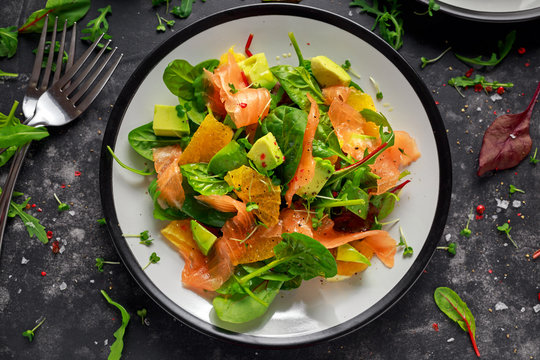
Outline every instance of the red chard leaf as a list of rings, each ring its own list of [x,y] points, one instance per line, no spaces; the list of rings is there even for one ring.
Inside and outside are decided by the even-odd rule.
[[[501,170],[511,168],[519,164],[527,155],[530,151],[532,146],[532,141],[529,132],[530,120],[535,103],[540,93],[540,82],[530,103],[524,112],[516,114],[507,114],[500,116],[489,126],[484,135],[479,157],[478,176],[482,176],[487,172],[494,170]]]

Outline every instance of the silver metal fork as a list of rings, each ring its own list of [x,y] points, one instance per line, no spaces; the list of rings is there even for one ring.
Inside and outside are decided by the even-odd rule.
[[[98,95],[115,70],[123,55],[118,56],[104,73],[98,81],[97,79],[112,58],[117,48],[112,49],[104,60],[94,69],[98,61],[110,44],[110,40],[104,45],[96,56],[84,68],[83,66],[100,41],[102,37],[101,35],[84,53],[63,76],[53,83],[51,87],[40,96],[36,104],[35,113],[24,122],[30,126],[60,126],[68,123],[80,116]],[[11,198],[16,180],[30,144],[30,142],[20,148],[14,156],[0,199],[0,253]],[[52,61],[50,55],[44,75],[50,76]],[[61,48],[58,56],[62,57],[64,48]],[[38,59],[40,67],[42,59]],[[61,70],[57,66],[56,73]],[[61,58],[57,63],[61,63]]]

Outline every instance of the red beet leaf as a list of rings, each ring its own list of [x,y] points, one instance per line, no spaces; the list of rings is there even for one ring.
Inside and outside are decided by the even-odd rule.
[[[500,116],[489,126],[484,135],[479,157],[478,176],[481,176],[487,172],[493,170],[501,170],[511,168],[519,164],[527,155],[530,151],[532,146],[532,141],[529,132],[530,120],[535,103],[540,93],[540,82],[530,103],[524,112],[516,114],[507,114]]]

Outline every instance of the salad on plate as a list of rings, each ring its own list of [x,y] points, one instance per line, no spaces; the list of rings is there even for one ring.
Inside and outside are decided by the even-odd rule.
[[[404,252],[412,252],[402,236],[399,243],[381,228],[396,221],[387,221],[401,190],[409,181],[406,167],[421,156],[413,138],[407,132],[394,130],[385,116],[378,111],[372,98],[355,83],[349,74],[350,64],[339,65],[325,55],[304,59],[292,32],[289,36],[299,60],[299,66],[283,65],[269,66],[265,53],[252,54],[249,50],[253,35],[248,40],[244,54],[235,52],[233,46],[218,59],[209,59],[195,65],[180,59],[172,61],[163,72],[164,84],[179,100],[178,104],[155,104],[153,121],[131,131],[127,139],[134,150],[153,163],[157,176],[147,189],[154,203],[154,218],[169,221],[161,233],[179,252],[185,263],[182,273],[182,285],[211,297],[216,316],[224,322],[244,323],[262,316],[280,291],[298,288],[304,280],[321,277],[331,280],[344,280],[367,269],[374,255],[385,265],[391,269],[398,248],[403,246]]]

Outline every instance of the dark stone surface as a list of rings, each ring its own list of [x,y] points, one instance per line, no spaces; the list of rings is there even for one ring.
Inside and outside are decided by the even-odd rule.
[[[67,126],[50,130],[51,136],[42,142],[33,144],[23,167],[16,189],[29,195],[37,207],[31,210],[65,247],[63,254],[54,255],[49,247],[29,238],[20,219],[9,219],[0,264],[0,359],[89,359],[106,358],[120,321],[118,312],[106,303],[98,291],[104,288],[133,315],[125,339],[124,358],[129,359],[251,359],[255,358],[434,359],[454,359],[475,358],[468,336],[437,309],[432,299],[434,288],[448,285],[460,294],[476,317],[478,346],[483,357],[489,359],[537,359],[540,353],[539,314],[532,310],[538,302],[540,265],[530,257],[540,245],[537,235],[540,169],[524,160],[517,168],[480,179],[475,174],[482,134],[498,113],[522,111],[528,103],[540,78],[540,39],[536,35],[540,21],[518,24],[484,24],[468,22],[437,13],[433,18],[416,16],[411,13],[423,7],[413,1],[403,6],[406,35],[400,53],[417,70],[437,101],[447,129],[453,158],[454,184],[451,208],[441,244],[446,243],[445,236],[458,243],[458,254],[453,258],[438,250],[414,287],[393,307],[371,324],[340,339],[301,349],[275,351],[246,348],[209,338],[176,321],[149,299],[122,266],[107,266],[105,272],[97,273],[94,263],[97,256],[113,260],[118,258],[105,228],[95,222],[103,216],[99,199],[98,167],[99,151],[110,108],[131,73],[149,51],[174,33],[155,33],[156,17],[149,0],[113,1],[113,15],[109,17],[111,35],[125,57],[112,79],[90,109],[77,121]],[[488,54],[510,29],[518,29],[517,41],[509,56],[496,68],[481,72],[489,79],[514,82],[515,86],[494,103],[486,94],[467,90],[463,99],[453,88],[444,85],[450,77],[463,75],[469,68],[449,53],[438,63],[419,70],[420,56],[435,57],[450,44],[456,52],[468,54]],[[38,35],[22,35],[16,57],[0,60],[0,70],[20,73],[19,78],[0,80],[0,111],[7,114],[14,100],[22,100],[33,61],[31,50],[36,47]],[[2,2],[0,27],[21,24],[32,11],[43,6],[44,1],[11,1]],[[260,2],[256,0],[209,0],[204,3],[196,1],[192,16],[175,24],[175,32],[204,16],[230,7]],[[304,0],[302,4],[328,9],[369,27],[374,19],[348,7],[348,1]],[[459,236],[470,209],[479,204],[487,206],[484,219],[471,221],[472,237]],[[42,316],[48,317],[31,344],[20,335]],[[513,237],[520,246],[516,250],[495,227],[507,220],[511,221]],[[57,213],[53,192],[71,204],[72,213]],[[538,108],[532,120],[533,150],[540,139]],[[149,326],[142,326],[134,313],[144,306],[148,311]],[[95,0],[82,26],[108,3]],[[526,194],[508,195],[509,183],[525,190]],[[497,209],[496,199],[511,200],[508,209]],[[494,305],[500,301],[509,308],[497,312]],[[518,55],[517,47],[526,47],[526,54]],[[521,202],[519,209],[512,206],[513,199]],[[3,178],[9,170],[5,167],[0,170]],[[62,291],[58,288],[63,281],[68,287]],[[417,208],[418,216],[430,215]],[[30,260],[25,266],[20,263],[23,257]],[[431,327],[438,323],[438,332]],[[78,43],[81,52],[85,45]]]

